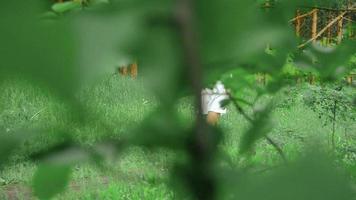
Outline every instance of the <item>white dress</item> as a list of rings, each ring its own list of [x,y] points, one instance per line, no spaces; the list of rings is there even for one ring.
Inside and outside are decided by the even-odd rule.
[[[221,102],[224,100],[228,99],[229,97],[224,86],[221,81],[218,81],[215,85],[213,89],[209,89],[207,88],[203,90],[202,91],[202,108],[203,114],[208,114],[208,112],[214,112],[222,114],[225,114],[226,112],[226,108],[224,108],[221,106]]]

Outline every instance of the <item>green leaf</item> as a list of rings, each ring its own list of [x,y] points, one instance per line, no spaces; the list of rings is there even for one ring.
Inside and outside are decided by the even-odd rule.
[[[58,13],[62,13],[76,9],[81,8],[81,2],[79,1],[66,1],[68,2],[57,3],[52,6],[52,10]]]
[[[221,107],[222,107],[226,108],[231,102],[231,100],[230,99],[226,99],[220,102]]]
[[[80,72],[76,66],[75,61],[77,54],[76,48],[72,33],[70,29],[72,25],[67,21],[53,20],[50,22],[39,19],[41,12],[41,4],[33,2],[23,2],[19,3],[13,2],[6,2],[5,8],[1,7],[0,10],[1,14],[0,25],[2,32],[0,42],[3,46],[0,51],[2,61],[0,64],[0,81],[14,77],[20,77],[40,84],[50,89],[61,96],[71,98],[80,84],[79,78]]]
[[[240,146],[240,151],[241,153],[245,153],[249,151],[253,146],[255,142],[267,135],[271,130],[270,118],[269,116],[271,112],[272,109],[270,105],[268,105],[264,108],[262,108],[255,111],[255,118],[252,122],[250,129],[244,133],[242,137]]]
[[[146,33],[142,29],[142,23],[141,12],[129,9],[118,12],[111,12],[110,7],[105,6],[101,8],[88,11],[77,16],[72,20],[73,24],[73,31],[78,54],[76,58],[77,63],[81,72],[80,78],[85,85],[93,83],[110,74],[114,74],[118,67],[132,63],[136,58],[131,49],[137,45],[138,39],[142,34]]]
[[[88,2],[92,5],[103,4],[108,4],[111,2],[108,0],[92,0]]]
[[[182,52],[180,51],[180,47],[175,32],[165,27],[159,26],[150,27],[146,32],[146,36],[145,36],[138,54],[139,55],[141,70],[145,84],[160,100],[162,104],[169,105],[173,104],[176,100],[179,93],[186,84],[187,79],[183,75],[184,66],[182,63]]]
[[[186,140],[188,137],[188,131],[184,128],[175,111],[166,107],[160,107],[143,121],[140,127],[132,133],[130,134],[128,139],[130,144],[138,145],[152,148],[159,147],[163,147],[171,149],[182,149]]]
[[[65,191],[66,187],[68,184],[70,178],[71,172],[71,168],[68,166],[64,166],[45,164],[41,164],[38,168],[34,176],[33,181],[33,189],[36,196],[41,199],[50,199],[54,197],[56,195],[64,191]]]
[[[221,178],[224,182],[224,191],[221,195],[225,196],[218,199],[229,199],[268,200],[336,200],[349,200],[355,198],[355,191],[350,181],[340,169],[341,168],[335,169],[335,163],[330,161],[325,154],[317,153],[321,149],[308,149],[315,152],[307,152],[307,157],[291,163],[286,167],[275,168],[267,173],[256,175],[259,173],[254,173],[250,174],[245,172],[233,176],[233,173],[226,174]]]
[[[241,91],[247,88],[251,88],[252,89],[255,85],[256,79],[254,74],[248,72],[241,67],[236,67],[236,68],[225,73],[221,78],[226,88],[230,89],[234,92],[238,92],[241,93]]]
[[[225,0],[219,1],[210,0],[206,1],[199,1],[197,8],[199,27],[198,25],[203,63],[206,68],[225,68],[241,66],[248,70],[253,71],[273,72],[278,71],[286,60],[288,51],[296,48],[296,39],[292,30],[288,28],[288,21],[290,13],[294,13],[293,9],[294,7],[287,4],[283,4],[281,9],[277,8],[273,8],[267,12],[261,9],[259,5],[247,0],[235,1]],[[265,51],[268,46],[269,52]],[[214,18],[210,17],[214,14]]]
[[[356,51],[354,50],[356,43],[355,41],[349,41],[345,40],[342,44],[332,47],[324,47],[319,44],[313,44],[298,54],[296,53],[295,64],[304,71],[315,71],[319,72],[321,79],[325,81],[332,81],[337,80],[343,77],[348,71],[348,63]]]

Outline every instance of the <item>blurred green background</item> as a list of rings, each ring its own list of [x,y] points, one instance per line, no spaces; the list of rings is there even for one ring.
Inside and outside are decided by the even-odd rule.
[[[354,37],[355,1],[290,1],[176,0],[156,0],[147,2],[140,0],[74,0],[70,1],[35,1],[31,2],[5,1],[0,8],[0,45],[0,199],[265,199],[310,199],[315,200],[356,199],[356,141],[355,42]],[[221,80],[229,91],[230,99],[226,104],[229,113],[222,116],[216,127],[208,126],[199,114],[199,91],[204,87],[210,87],[216,80]],[[318,18],[305,17],[304,29],[312,29],[313,21],[319,24],[317,31],[321,31],[326,23],[336,19],[331,32],[342,33],[342,42],[337,34],[326,39],[325,33],[308,44],[309,36],[296,37],[295,22],[290,20],[314,9],[320,10]],[[138,77],[121,76],[117,68],[138,62]],[[302,49],[297,46],[306,43]]]

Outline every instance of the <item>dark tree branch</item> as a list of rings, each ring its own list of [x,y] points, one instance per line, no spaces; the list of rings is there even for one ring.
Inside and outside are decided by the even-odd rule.
[[[194,0],[179,0],[177,6],[176,20],[178,25],[185,58],[185,64],[187,65],[186,74],[189,78],[195,97],[195,105],[197,109],[195,130],[194,131],[187,148],[189,155],[191,158],[191,165],[187,171],[185,179],[188,183],[190,188],[197,199],[207,200],[211,199],[215,199],[216,182],[210,171],[209,173],[211,158],[216,148],[214,143],[216,142],[209,139],[208,128],[203,116],[201,99],[202,81],[202,65],[199,53],[198,39],[195,21],[194,4],[193,5]]]
[[[267,135],[264,136],[267,141],[274,147],[285,163],[288,163],[288,161],[281,147],[271,138]]]
[[[230,98],[233,104],[239,113],[243,115],[245,119],[249,121],[249,123],[253,124],[254,121],[253,120],[243,109],[238,103],[238,100],[230,94],[229,93],[229,98]]]

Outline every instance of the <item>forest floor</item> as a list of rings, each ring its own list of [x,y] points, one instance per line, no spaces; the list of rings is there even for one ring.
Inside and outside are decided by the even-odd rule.
[[[31,192],[32,179],[38,164],[27,159],[28,155],[43,148],[53,145],[60,136],[57,130],[69,130],[75,141],[85,146],[90,146],[103,138],[120,138],[135,130],[139,124],[157,108],[159,103],[152,94],[148,92],[139,80],[132,80],[115,77],[110,78],[97,84],[93,87],[83,90],[77,97],[91,116],[87,119],[90,123],[81,124],[73,123],[73,116],[68,106],[47,91],[28,84],[23,81],[10,81],[2,86],[0,97],[0,124],[6,132],[28,129],[45,131],[41,136],[27,142],[22,148],[18,149],[11,165],[7,165],[0,175],[0,199],[36,199]],[[59,200],[82,199],[172,199],[176,197],[175,193],[169,186],[170,170],[173,166],[178,154],[166,149],[158,149],[154,150],[137,147],[131,147],[120,153],[118,158],[104,162],[104,167],[93,165],[89,163],[77,164],[73,167],[71,182],[65,192],[55,198]],[[293,100],[289,93],[281,92],[275,96],[277,105],[271,116],[273,128],[269,135],[283,150],[289,161],[296,160],[304,154],[305,150],[316,144],[321,148],[329,149],[328,139],[332,130],[332,125],[326,122],[315,112],[303,103],[304,90],[309,86],[301,86],[301,90],[293,90]],[[231,163],[244,167],[252,166],[251,172],[267,173],[283,163],[281,157],[270,144],[263,140],[258,141],[254,154],[247,159],[239,154],[239,149],[242,133],[249,128],[249,123],[237,112],[232,107],[228,107],[229,112],[220,119],[219,126],[224,132],[223,140],[219,146],[220,150],[229,157]],[[336,153],[338,167],[347,172],[348,176],[356,183],[356,124],[351,119],[336,122]],[[182,122],[188,127],[193,121],[191,97],[185,97],[179,100],[177,107]],[[261,103],[271,99],[271,95],[262,98]],[[252,110],[245,109],[250,115]],[[101,125],[104,120],[105,126]]]

